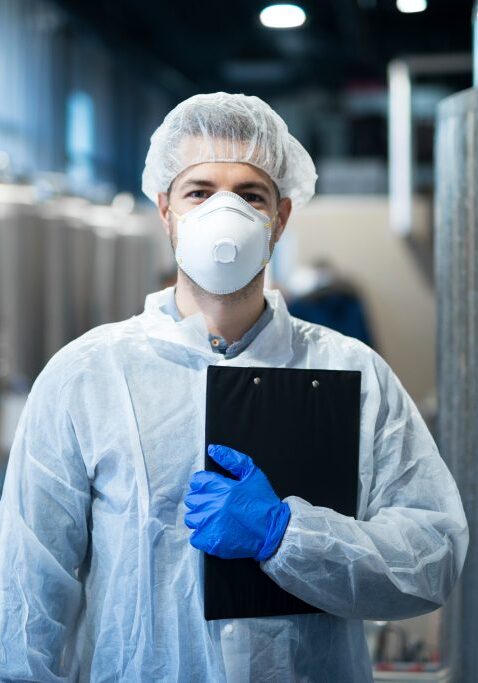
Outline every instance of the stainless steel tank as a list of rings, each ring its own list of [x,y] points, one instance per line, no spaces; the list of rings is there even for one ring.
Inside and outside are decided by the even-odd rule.
[[[25,186],[4,186],[0,187],[0,377],[4,386],[20,390],[38,373],[42,366],[45,352],[44,343],[44,289],[43,285],[45,269],[44,255],[44,221],[37,209],[32,188]]]
[[[85,223],[81,216],[88,206],[87,201],[65,197],[38,207],[38,211],[45,217],[45,278],[43,284],[45,292],[44,312],[45,324],[45,361],[66,343],[86,330],[90,322],[88,309],[91,293],[94,246],[90,228]]]
[[[470,546],[460,586],[445,609],[443,648],[451,665],[453,682],[472,683],[478,681],[478,411],[478,141],[478,89],[470,89],[448,98],[439,105],[436,141],[436,266],[438,306],[438,359],[439,415],[438,428],[440,449],[460,488],[470,529]]]
[[[95,326],[124,319],[141,312],[146,294],[158,289],[161,275],[167,275],[175,264],[171,249],[156,212],[122,212],[113,206],[99,206],[75,197],[61,197],[42,203],[36,203],[34,189],[0,186],[0,378],[4,387],[20,386],[27,389],[50,357],[65,344]]]

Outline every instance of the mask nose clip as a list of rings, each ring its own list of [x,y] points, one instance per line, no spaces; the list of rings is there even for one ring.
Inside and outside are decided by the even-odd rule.
[[[224,238],[219,240],[214,244],[213,251],[213,258],[215,262],[225,264],[234,262],[236,258],[238,252],[237,247],[233,239],[228,238]]]

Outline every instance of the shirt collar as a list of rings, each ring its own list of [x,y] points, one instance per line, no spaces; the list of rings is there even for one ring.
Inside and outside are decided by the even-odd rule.
[[[178,345],[183,348],[188,356],[193,352],[200,355],[211,364],[251,366],[255,365],[276,366],[285,365],[293,354],[291,345],[292,329],[289,314],[284,300],[279,290],[264,289],[264,295],[273,313],[272,318],[240,354],[229,360],[211,349],[208,330],[203,314],[199,312],[176,321],[169,311],[171,311],[171,296],[174,300],[174,287],[170,287],[151,294],[146,297],[144,313],[138,317],[147,336],[153,341]]]
[[[273,310],[267,298],[265,301],[266,305],[262,313],[253,325],[244,333],[240,339],[232,341],[230,345],[222,336],[216,335],[208,334],[208,338],[212,349],[215,353],[221,353],[225,358],[230,359],[235,357],[245,350],[254,339],[270,321],[273,316]],[[160,307],[163,312],[171,316],[177,322],[181,321],[183,318],[177,306],[176,299],[176,289],[174,286],[171,293]]]

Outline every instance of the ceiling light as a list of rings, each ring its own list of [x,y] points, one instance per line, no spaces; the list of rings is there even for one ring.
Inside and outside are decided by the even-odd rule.
[[[277,4],[275,5],[271,5],[262,10],[260,14],[260,20],[263,25],[270,28],[294,28],[303,25],[306,19],[306,15],[303,9],[297,5],[289,4]]]
[[[427,0],[397,0],[397,7],[401,12],[406,13],[415,13],[424,11],[427,7]]]

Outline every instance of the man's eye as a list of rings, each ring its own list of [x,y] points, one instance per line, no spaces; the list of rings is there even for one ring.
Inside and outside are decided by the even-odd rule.
[[[193,198],[203,199],[207,197],[207,191],[203,190],[197,190],[189,193],[187,196]]]
[[[252,193],[245,193],[242,195],[244,200],[250,203],[259,203],[264,201],[262,197],[259,195]]]

